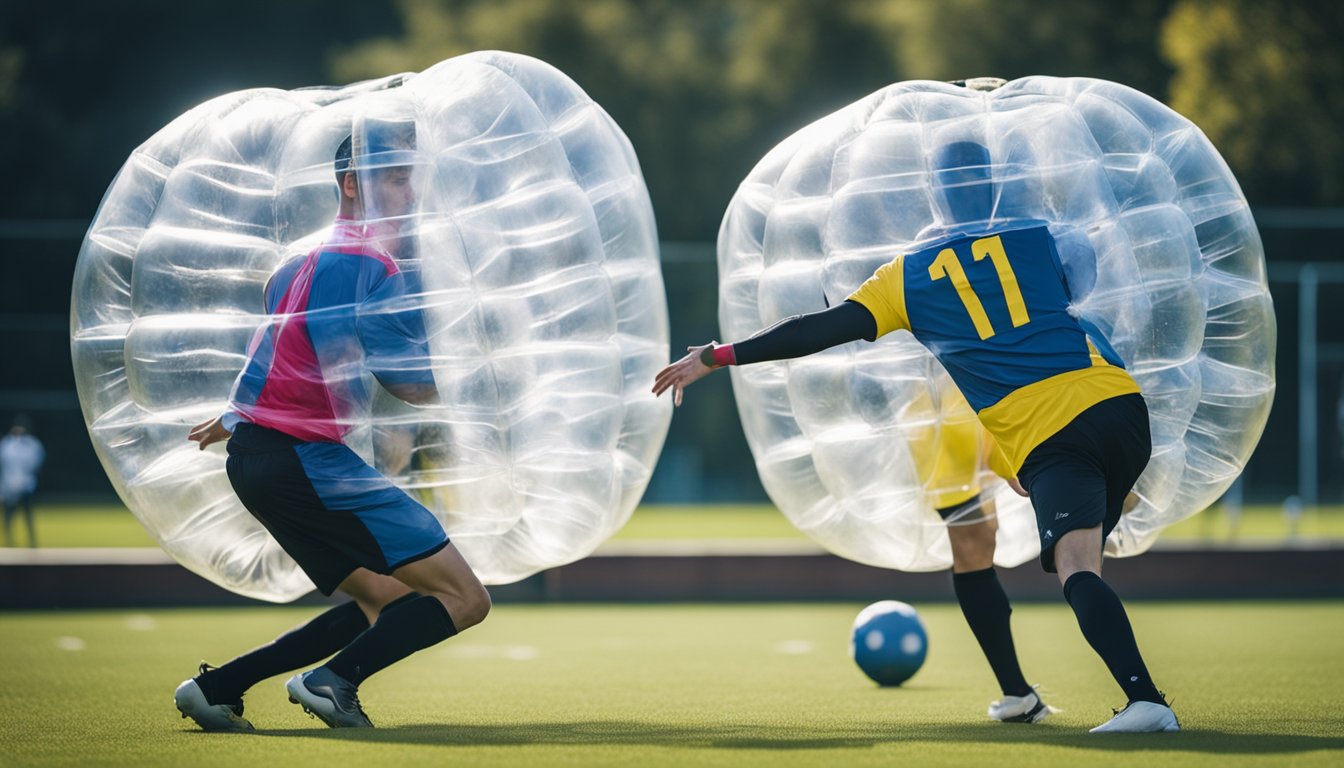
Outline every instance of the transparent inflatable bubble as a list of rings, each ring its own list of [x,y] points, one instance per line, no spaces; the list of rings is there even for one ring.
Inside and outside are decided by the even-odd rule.
[[[1108,553],[1122,557],[1146,551],[1162,529],[1213,503],[1239,474],[1263,431],[1274,392],[1275,324],[1258,233],[1236,180],[1203,134],[1192,123],[1142,93],[1104,80],[1027,77],[988,91],[923,80],[894,84],[804,128],[766,155],[740,186],[723,220],[718,242],[721,332],[726,340],[741,339],[776,320],[841,302],[877,269],[953,219],[933,188],[955,188],[955,178],[935,178],[935,152],[955,142],[971,141],[989,149],[993,197],[985,222],[1047,221],[1073,293],[1073,311],[1103,331],[1144,391],[1150,411],[1154,452],[1126,514],[1106,544]],[[997,563],[1017,566],[1040,552],[1034,517],[1029,505],[972,459],[988,455],[985,436],[966,423],[966,406],[936,359],[907,333],[837,347],[809,357],[732,369],[738,407],[763,481],[772,498],[797,527],[837,554],[868,564],[913,571],[945,568],[951,563],[946,525],[998,514]],[[981,487],[980,509],[963,510],[945,524],[934,509]],[[946,471],[948,457],[971,463],[956,472]]]
[[[485,583],[506,583],[585,556],[627,520],[648,482],[670,422],[671,405],[650,395],[647,383],[668,358],[667,316],[652,209],[632,146],[607,114],[563,74],[541,61],[514,54],[484,51],[451,59],[422,72],[332,89],[251,90],[219,97],[177,118],[134,151],[104,197],[79,256],[73,290],[72,352],[80,397],[94,447],[122,499],[165,549],[191,570],[235,592],[273,601],[293,600],[313,586],[237,499],[225,475],[223,447],[200,451],[185,439],[190,426],[219,414],[232,399],[249,418],[317,439],[341,440],[433,511]],[[304,285],[303,264],[318,249],[361,253],[390,266],[365,301],[270,317],[263,298],[272,274]],[[320,385],[331,399],[322,418],[294,417],[238,375],[250,351],[266,357],[281,328],[302,325],[323,365]],[[338,221],[336,150],[348,135],[358,215]],[[388,393],[412,384],[434,386],[438,401],[412,405]],[[404,337],[416,340],[397,348],[368,340]]]

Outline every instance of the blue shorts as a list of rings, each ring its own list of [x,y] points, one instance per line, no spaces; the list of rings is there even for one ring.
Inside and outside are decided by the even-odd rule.
[[[1036,515],[1041,544],[1041,564],[1047,572],[1055,573],[1054,546],[1068,531],[1101,526],[1103,542],[1119,521],[1126,498],[1151,457],[1151,438],[1146,404],[1140,394],[1127,394],[1101,401],[1087,409],[1067,425],[1032,450],[1019,471],[1019,480],[1028,492]]]
[[[360,567],[382,574],[437,553],[450,541],[436,517],[341,443],[307,442],[262,426],[240,422],[228,443],[227,473],[234,490],[246,508],[257,518],[325,595],[330,595],[350,574]]]

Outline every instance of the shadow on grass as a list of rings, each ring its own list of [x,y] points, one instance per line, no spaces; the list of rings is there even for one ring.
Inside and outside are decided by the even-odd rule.
[[[416,724],[373,729],[283,729],[255,731],[257,736],[322,738],[377,743],[451,746],[596,745],[640,745],[689,749],[800,750],[863,748],[946,742],[1030,745],[1131,752],[1181,752],[1219,754],[1279,754],[1344,749],[1344,736],[1229,733],[1211,730],[1189,729],[1179,733],[1098,735],[1051,725],[1025,726],[997,724],[894,724],[889,733],[875,732],[871,726],[820,725],[811,727],[778,724],[664,725],[632,721],[585,721],[569,723],[545,722],[491,725]]]

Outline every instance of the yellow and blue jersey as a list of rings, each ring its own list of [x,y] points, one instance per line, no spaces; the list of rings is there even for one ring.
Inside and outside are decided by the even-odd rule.
[[[1044,222],[1027,221],[991,230],[954,230],[915,252],[899,257],[881,268],[848,298],[868,308],[877,325],[877,337],[901,329],[908,330],[939,359],[987,429],[994,437],[1015,474],[1030,451],[1092,405],[1116,396],[1140,391],[1104,338],[1067,311],[1071,300],[1053,238]]]

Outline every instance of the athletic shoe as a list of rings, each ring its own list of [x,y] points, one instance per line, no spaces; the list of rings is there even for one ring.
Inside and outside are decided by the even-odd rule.
[[[1126,733],[1175,732],[1180,730],[1179,722],[1171,708],[1165,705],[1146,701],[1130,701],[1124,709],[1115,712],[1114,717],[1105,723],[1092,729],[1090,733]]]
[[[1006,696],[1001,700],[992,702],[988,709],[988,716],[992,719],[1002,722],[1017,723],[1039,723],[1059,710],[1044,703],[1034,689],[1024,697]]]
[[[242,717],[244,707],[241,698],[233,702],[222,704],[211,704],[200,684],[201,678],[213,668],[202,662],[197,677],[186,680],[177,687],[174,696],[175,704],[184,719],[189,717],[206,731],[254,731],[253,725]]]
[[[352,727],[374,727],[361,708],[357,694],[357,686],[332,672],[324,666],[311,671],[294,675],[286,684],[290,702],[300,705],[306,713],[316,716],[332,728]]]

